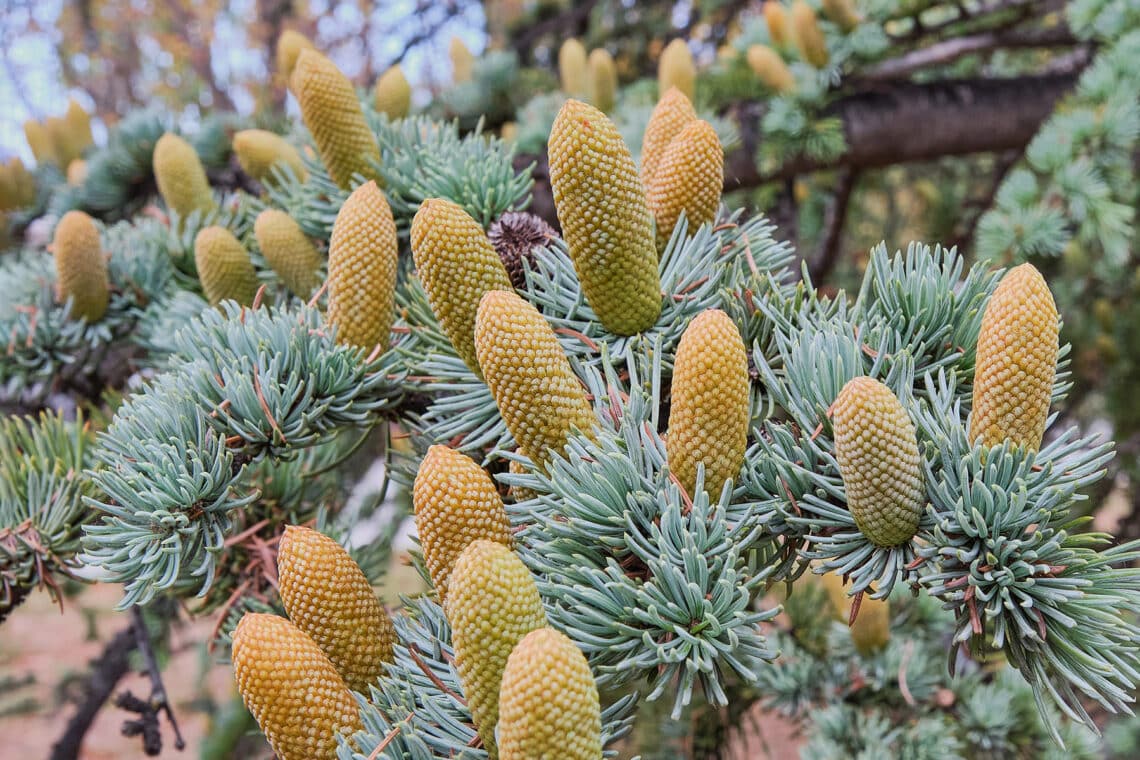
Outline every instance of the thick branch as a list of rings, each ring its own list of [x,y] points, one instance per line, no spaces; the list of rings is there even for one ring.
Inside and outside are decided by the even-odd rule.
[[[968,54],[989,52],[1000,49],[1069,46],[1079,42],[1065,26],[1050,29],[1034,31],[1019,31],[987,33],[949,39],[883,62],[861,76],[868,80],[884,80],[904,78],[915,71],[928,67],[948,64]]]
[[[816,170],[844,167],[857,169],[872,168],[950,156],[1023,148],[1051,113],[1057,101],[1075,85],[1077,72],[1001,79],[958,80],[924,84],[901,83],[862,92],[838,100],[824,112],[841,120],[848,150],[833,162],[819,162],[803,156],[794,157],[770,173],[761,173],[756,166],[753,152],[741,149],[726,156],[725,190],[746,188]],[[764,106],[758,103],[744,103],[734,113],[745,146],[756,141]]]
[[[129,626],[109,640],[100,656],[92,662],[91,674],[83,690],[83,696],[76,712],[68,722],[64,732],[53,746],[50,755],[51,760],[76,760],[79,756],[83,739],[103,705],[113,692],[122,678],[129,672],[131,651],[136,647],[135,627]]]

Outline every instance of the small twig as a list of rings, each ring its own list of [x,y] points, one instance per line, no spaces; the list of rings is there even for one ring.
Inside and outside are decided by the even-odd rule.
[[[864,591],[858,591],[853,597],[848,623],[849,627],[854,625],[860,610],[864,595]]]
[[[377,760],[379,757],[381,752],[393,741],[399,733],[403,725],[401,724],[392,729],[369,755],[367,760]],[[411,715],[408,716],[410,719]]]
[[[151,693],[148,701],[155,713],[164,712],[175,736],[174,747],[179,750],[184,749],[186,745],[168,699],[143,615],[141,607],[137,605],[131,607],[132,620],[137,644],[144,661],[151,684]]]
[[[460,695],[445,685],[442,681],[430,668],[420,655],[417,647],[413,644],[408,647],[409,655],[437,688],[456,699],[463,706],[467,707],[467,701]]]
[[[960,233],[954,237],[953,245],[961,249],[970,243],[982,216],[992,204],[1006,176],[1024,152],[1020,150],[1010,150],[997,155],[993,174],[989,188],[984,196],[974,204],[977,210],[973,213]]]
[[[859,173],[856,169],[845,169],[840,173],[834,196],[827,212],[824,224],[825,232],[817,254],[808,268],[812,282],[818,285],[826,279],[838,262],[841,249],[840,243],[849,205]]]
[[[908,640],[905,645],[899,668],[898,679],[898,683],[900,692],[907,704],[913,707],[917,704],[910,691],[907,681],[907,669],[914,650],[914,644],[913,640]]]

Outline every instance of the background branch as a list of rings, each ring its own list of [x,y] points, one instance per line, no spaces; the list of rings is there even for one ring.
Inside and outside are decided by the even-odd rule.
[[[841,167],[863,169],[974,153],[1023,148],[1050,114],[1056,102],[1076,84],[1077,71],[1045,75],[986,80],[980,79],[948,81],[924,84],[899,83],[870,89],[842,98],[826,109],[824,115],[840,119],[848,148],[836,161],[822,162],[800,155],[765,173],[758,170],[753,153],[738,150],[726,155],[725,191],[746,188],[816,170]],[[756,101],[739,105],[733,113],[745,145],[756,142],[764,106]]]
[[[129,625],[117,634],[107,643],[100,655],[91,664],[91,673],[84,686],[82,699],[75,714],[69,720],[63,733],[52,747],[50,760],[78,760],[84,738],[102,707],[130,668],[130,655],[136,645],[135,626]]]
[[[885,61],[861,75],[864,80],[877,81],[903,78],[916,71],[928,67],[948,64],[968,54],[989,52],[1004,48],[1022,48],[1059,47],[1075,45],[1080,42],[1067,27],[1060,27],[1041,30],[986,33],[946,40]]]
[[[824,225],[825,231],[817,254],[809,266],[811,281],[817,286],[823,283],[838,262],[841,248],[842,233],[851,197],[859,175],[858,169],[845,169],[840,174],[833,198],[828,210]]]

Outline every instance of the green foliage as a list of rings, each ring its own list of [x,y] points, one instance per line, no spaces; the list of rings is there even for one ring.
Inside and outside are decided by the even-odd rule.
[[[1140,135],[1140,107],[1135,94],[1140,88],[1140,77],[1133,64],[1140,52],[1140,21],[1133,19],[1133,29],[1107,46],[1081,76],[1077,89],[1028,145],[1025,166],[1010,173],[997,195],[995,207],[982,218],[976,234],[979,257],[1018,261],[1041,256],[1060,256],[1069,247],[1080,248],[1099,278],[1110,280],[1128,267],[1130,247],[1134,234],[1135,210],[1140,199],[1133,170],[1133,158]],[[1086,18],[1089,8],[1072,10],[1075,26],[1085,19],[1087,31],[1094,32],[1099,19],[1106,17],[1121,23],[1124,3],[1118,3],[1095,18]]]
[[[82,499],[94,493],[92,482],[82,474],[92,464],[89,446],[91,437],[81,418],[69,423],[55,414],[45,414],[37,418],[6,417],[0,424],[0,623],[35,587],[49,587],[58,598],[60,581],[75,567],[82,525],[92,518]]]
[[[87,530],[88,561],[100,565],[127,590],[122,606],[149,601],[156,593],[173,588],[205,594],[211,585],[233,510],[249,506],[259,498],[259,492],[239,484],[246,465],[267,458],[290,458],[342,428],[368,426],[374,414],[392,402],[397,389],[384,358],[366,365],[355,350],[335,343],[326,331],[319,313],[307,307],[246,311],[227,301],[222,312],[208,310],[175,335],[175,349],[165,372],[121,408],[100,442],[98,459],[108,466],[90,475],[105,496],[88,502],[104,514],[101,521]]]

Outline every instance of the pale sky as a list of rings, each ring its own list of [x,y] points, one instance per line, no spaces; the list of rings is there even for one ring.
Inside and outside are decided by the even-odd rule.
[[[30,165],[32,158],[21,127],[26,119],[62,115],[69,97],[74,97],[87,109],[94,103],[80,90],[65,90],[54,45],[59,38],[54,26],[65,0],[36,0],[20,3],[15,0],[0,0],[0,137],[0,161],[15,153]],[[450,63],[446,51],[451,36],[460,35],[477,55],[487,45],[481,3],[470,3],[463,14],[447,22],[432,40],[411,50],[402,63],[411,84],[448,80]],[[419,25],[406,23],[416,4],[416,0],[380,0],[373,5],[380,31],[371,40],[351,39],[348,44],[329,52],[334,61],[350,76],[358,74],[363,63],[363,45],[368,44],[378,65],[395,57]],[[269,73],[260,57],[248,54],[241,19],[251,16],[255,0],[230,0],[228,12],[219,16],[211,60],[218,80],[223,83],[231,77],[268,79]],[[348,30],[361,27],[365,18],[357,3],[332,0],[310,0],[311,15],[319,18],[316,44],[322,48],[322,41],[342,37]],[[153,63],[143,75],[155,78],[164,76],[164,53],[157,48],[143,56]],[[246,92],[238,91],[231,94],[240,113],[249,114],[254,104]],[[192,130],[200,109],[191,105],[179,117],[183,127]],[[17,35],[17,31],[27,28],[30,13],[43,33]],[[105,131],[99,123],[92,125],[97,145],[105,141]],[[82,71],[85,62],[78,56],[74,64]],[[420,89],[420,101],[427,99],[425,91]]]

